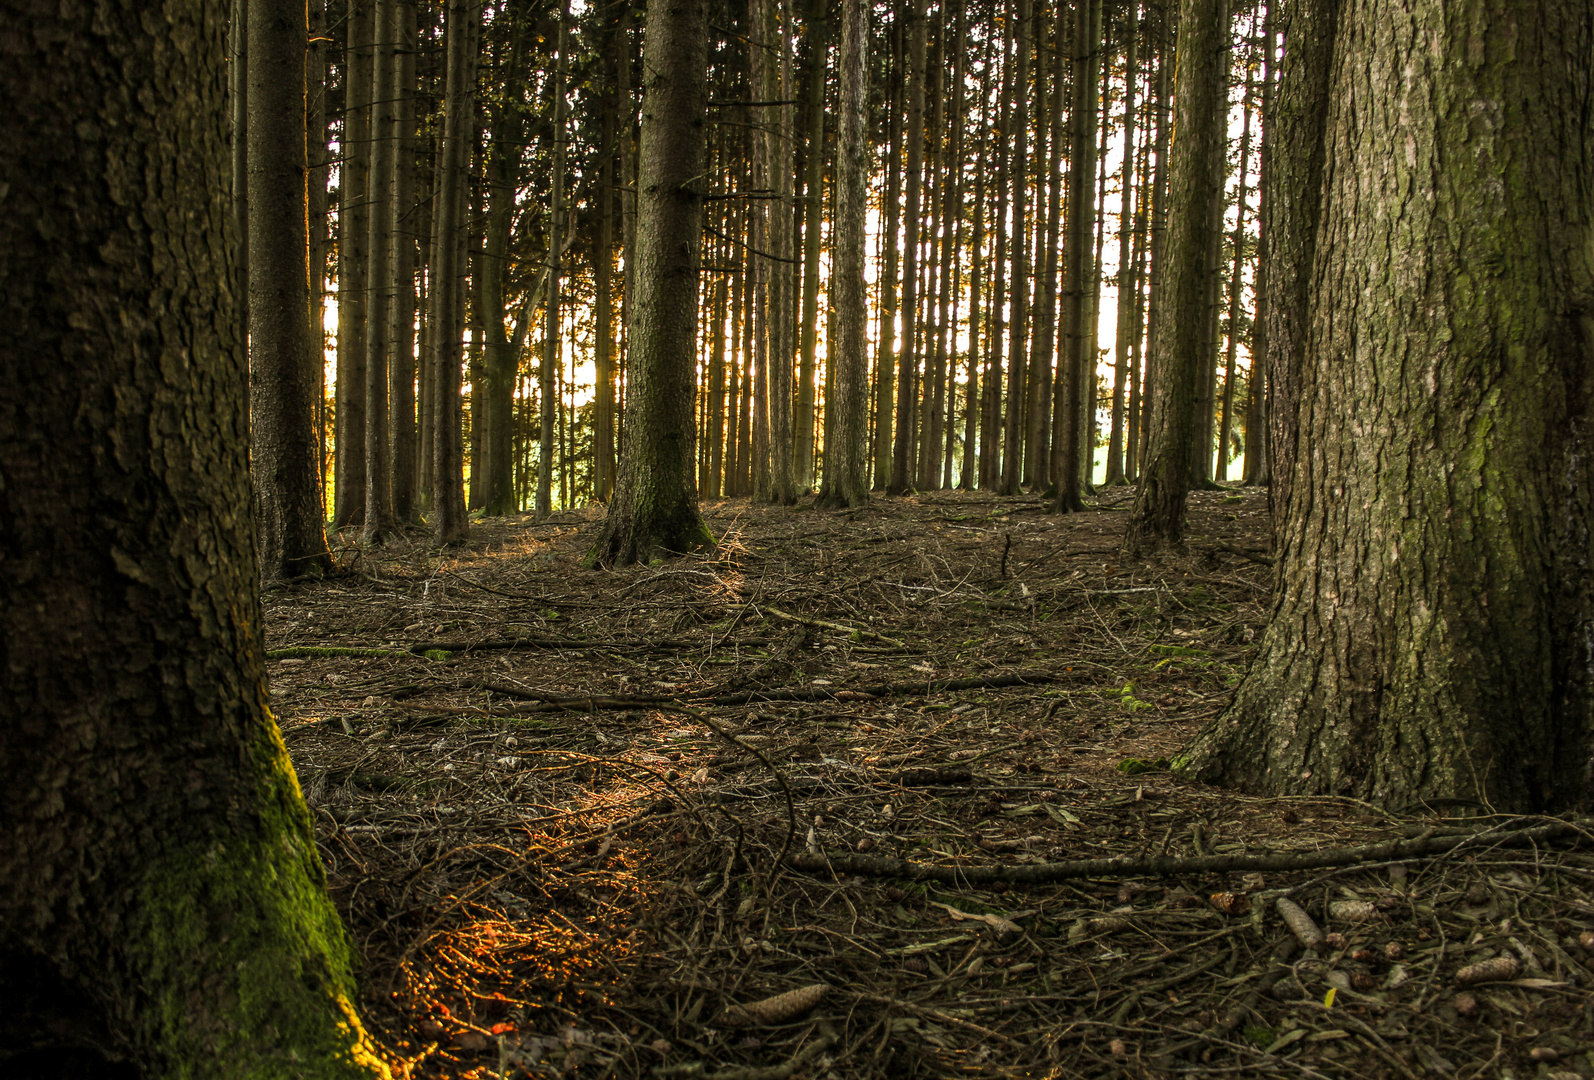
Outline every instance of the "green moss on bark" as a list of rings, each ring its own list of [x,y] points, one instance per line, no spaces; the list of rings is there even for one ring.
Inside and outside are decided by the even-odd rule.
[[[273,728],[271,743],[258,752],[265,766],[258,830],[252,837],[217,838],[173,848],[152,860],[135,890],[139,900],[126,932],[125,952],[150,999],[132,1022],[141,1031],[147,1059],[168,1064],[164,1077],[225,1077],[229,1080],[389,1076],[354,1010],[353,954],[345,930],[328,900],[307,812],[286,752]]]

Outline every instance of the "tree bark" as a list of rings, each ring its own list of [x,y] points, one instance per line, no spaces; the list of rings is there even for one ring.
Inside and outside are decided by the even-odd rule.
[[[416,0],[395,0],[395,60],[391,93],[394,100],[394,155],[391,216],[392,251],[388,271],[391,281],[389,321],[390,362],[388,400],[392,516],[397,526],[413,525],[417,507],[416,338],[415,326],[417,306],[415,280],[418,250],[416,224],[415,169],[417,70],[415,54],[418,40]]]
[[[369,227],[366,314],[365,416],[366,498],[363,536],[369,541],[385,538],[393,529],[388,413],[390,314],[394,283],[392,273],[393,227],[394,135],[396,114],[394,94],[398,24],[395,0],[374,0],[375,12],[370,94],[371,99],[370,162],[367,193]]]
[[[369,231],[368,184],[371,127],[370,106],[374,0],[351,0],[345,28],[346,38],[344,73],[343,160],[340,167],[338,229],[338,328],[336,364],[334,526],[340,529],[363,523],[366,495],[365,448],[366,406],[366,317]]]
[[[616,496],[588,561],[602,566],[624,565],[712,547],[713,539],[699,511],[695,479],[694,377],[702,203],[701,191],[707,99],[708,0],[665,0],[649,9],[644,42],[643,114],[639,168],[635,292],[630,304],[628,335],[631,351],[627,407],[627,439]]]
[[[1084,510],[1082,488],[1088,466],[1089,382],[1094,382],[1095,357],[1093,345],[1091,300],[1095,277],[1096,185],[1099,116],[1097,101],[1101,74],[1102,22],[1101,0],[1080,0],[1076,14],[1073,70],[1074,78],[1065,286],[1064,349],[1059,369],[1056,496],[1052,509],[1066,514]]]
[[[1136,108],[1138,4],[1131,4],[1126,12],[1125,83],[1119,226],[1119,270],[1118,274],[1114,379],[1105,483],[1110,487],[1126,483],[1124,454],[1127,388],[1134,378],[1130,363],[1136,310],[1134,243],[1134,183],[1136,179]]]
[[[904,182],[906,188],[902,246],[901,346],[897,361],[895,426],[888,494],[903,495],[911,488],[916,439],[915,422],[917,404],[916,381],[918,360],[917,341],[919,269],[918,252],[921,226],[924,144],[924,105],[926,0],[910,0],[907,16],[908,48],[907,87],[907,119],[904,134],[906,160]]]
[[[1247,485],[1265,485],[1271,482],[1270,452],[1266,403],[1270,378],[1267,365],[1269,346],[1267,333],[1271,268],[1270,160],[1276,144],[1273,121],[1274,63],[1276,44],[1274,1],[1268,4],[1264,21],[1264,46],[1260,112],[1261,142],[1258,171],[1258,248],[1253,286],[1254,306],[1245,416],[1245,455],[1242,482]]]
[[[314,420],[320,366],[309,341],[309,294],[305,88],[307,22],[305,5],[279,0],[250,0],[247,135],[249,249],[253,255],[248,282],[250,323],[250,396],[252,467],[258,517],[260,570],[267,581],[328,572],[332,566],[325,535]]]
[[[801,494],[813,489],[815,472],[816,369],[821,248],[824,222],[825,108],[829,44],[828,0],[814,0],[809,25],[808,103],[806,116],[807,152],[804,187],[806,206],[803,218],[803,264],[800,359],[797,383],[794,472],[796,489]]]
[[[896,348],[896,319],[898,308],[898,267],[901,191],[901,170],[903,154],[902,89],[900,78],[886,95],[888,140],[885,219],[881,245],[881,260],[879,296],[879,330],[876,349],[874,416],[874,462],[872,488],[883,491],[889,484],[894,443]],[[893,60],[899,62],[903,52],[903,20],[894,14],[892,32]],[[900,72],[903,65],[897,62],[891,65],[891,71]]]
[[[831,281],[836,312],[831,363],[835,364],[832,399],[827,402],[827,413],[834,413],[830,442],[826,443],[824,479],[818,505],[828,508],[864,506],[870,497],[867,427],[868,386],[867,379],[866,298],[864,275],[864,238],[870,166],[866,129],[868,90],[865,61],[868,43],[868,17],[863,0],[843,0],[843,24],[839,66],[840,94],[836,189],[835,266]]]
[[[1226,83],[1224,62],[1228,32],[1227,0],[1183,0],[1179,19],[1175,135],[1172,150],[1168,232],[1163,250],[1166,261],[1160,281],[1163,297],[1153,329],[1157,339],[1157,364],[1150,450],[1125,540],[1129,549],[1138,552],[1181,541],[1187,497],[1193,474],[1193,437],[1198,428],[1196,409],[1207,344],[1212,203],[1223,186],[1215,149],[1226,137]]]
[[[1311,266],[1299,268],[1307,297],[1290,427],[1296,431],[1278,553],[1279,587],[1259,652],[1232,705],[1179,757],[1181,771],[1260,791],[1346,795],[1397,808],[1433,798],[1463,798],[1498,811],[1543,811],[1587,803],[1594,738],[1594,578],[1591,574],[1594,348],[1591,318],[1594,236],[1594,123],[1586,106],[1594,89],[1594,15],[1587,4],[1526,8],[1453,0],[1412,0],[1401,7],[1350,0],[1329,43],[1322,144],[1301,143],[1298,115],[1285,122],[1276,192],[1288,191],[1315,154],[1335,165],[1319,174],[1320,212]],[[1312,73],[1285,61],[1281,120]],[[1302,40],[1293,17],[1285,38],[1290,54],[1326,43]]]
[[[433,355],[433,535],[442,546],[461,541],[470,527],[464,498],[461,387],[463,357],[466,170],[472,142],[476,58],[473,27],[481,17],[474,0],[449,0],[445,30],[447,61],[445,115],[434,216]]]
[[[92,12],[5,0],[0,20],[9,29],[0,66],[0,252],[0,640],[7,672],[0,716],[0,1038],[8,1076],[386,1077],[353,1011],[352,949],[329,901],[309,817],[267,701],[249,484],[246,362],[235,311],[236,240],[229,215],[225,23],[213,6],[170,5],[155,19],[146,3],[105,2]],[[267,84],[292,85],[284,67],[302,74],[306,7],[254,4],[252,55]],[[294,336],[304,338],[302,81],[285,123],[299,125],[299,281]]]
[[[1028,132],[1027,103],[1030,92],[1030,31],[1032,0],[1015,0],[1016,72],[1013,91],[1013,112],[1007,135],[1011,148],[1010,160],[1013,221],[1010,260],[1008,374],[1007,400],[1004,413],[1002,469],[998,493],[1011,495],[1019,492],[1024,448],[1024,406],[1028,392],[1026,337],[1031,266],[1028,251],[1027,197],[1028,193],[1027,154]]]

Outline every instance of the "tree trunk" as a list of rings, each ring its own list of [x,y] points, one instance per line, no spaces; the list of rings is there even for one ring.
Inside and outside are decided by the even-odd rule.
[[[1024,407],[1028,391],[1026,338],[1031,264],[1028,252],[1029,221],[1027,215],[1028,175],[1027,143],[1029,138],[1027,104],[1030,91],[1030,32],[1032,0],[1016,0],[1015,24],[1016,56],[1012,121],[1009,128],[1013,226],[1010,260],[1011,271],[1007,401],[1004,413],[1004,439],[1001,478],[998,489],[1001,494],[1017,494],[1020,486],[1024,444]]]
[[[340,529],[363,523],[366,497],[365,443],[366,411],[366,317],[369,231],[368,182],[371,137],[370,104],[374,0],[350,0],[344,70],[343,160],[340,167],[338,233],[338,321],[335,416],[336,436],[334,526]]]
[[[1243,118],[1240,144],[1236,218],[1236,224],[1231,241],[1232,255],[1228,294],[1227,326],[1223,386],[1220,405],[1221,418],[1218,435],[1214,477],[1220,483],[1227,480],[1229,454],[1228,449],[1231,436],[1239,320],[1242,312],[1243,272],[1245,266],[1248,169],[1251,143],[1252,93],[1254,82],[1249,55],[1246,61],[1246,79],[1242,105]]]
[[[828,0],[816,0],[809,23],[809,97],[805,124],[807,143],[803,237],[803,271],[800,358],[795,416],[795,485],[800,494],[813,488],[815,473],[816,368],[821,245],[824,219],[825,106],[829,30],[827,18]]]
[[[391,272],[393,240],[394,96],[398,24],[395,0],[374,0],[375,9],[371,89],[370,170],[368,180],[369,225],[366,316],[365,423],[366,489],[364,535],[367,540],[383,539],[393,529],[388,415],[390,306],[393,288]]]
[[[1155,329],[1160,322],[1166,261],[1168,162],[1172,123],[1170,103],[1172,79],[1176,58],[1174,54],[1174,28],[1167,25],[1168,16],[1174,14],[1171,4],[1162,8],[1162,24],[1156,37],[1158,60],[1156,99],[1153,111],[1156,132],[1153,148],[1155,163],[1152,173],[1148,249],[1151,267],[1148,284],[1146,351],[1142,383],[1137,452],[1142,478],[1150,453],[1152,411],[1160,363]]]
[[[249,279],[251,459],[258,517],[260,569],[267,581],[330,571],[331,562],[325,537],[314,422],[319,366],[309,340],[305,71],[306,7],[269,0],[251,0],[249,19],[248,117],[247,128],[249,247],[253,255]]]
[[[388,400],[392,514],[396,525],[414,524],[417,504],[416,445],[416,278],[417,251],[415,173],[417,71],[415,53],[418,40],[416,0],[395,0],[395,59],[391,94],[394,100],[394,154],[392,196],[389,326],[390,358]]]
[[[616,479],[615,438],[616,395],[612,269],[614,260],[617,172],[622,116],[629,131],[630,95],[629,5],[624,5],[612,38],[612,55],[617,75],[614,95],[605,103],[603,152],[597,195],[597,241],[594,256],[594,278],[597,295],[595,310],[595,333],[594,478],[595,496],[606,505],[612,498]]]
[[[643,117],[639,167],[635,291],[630,308],[628,334],[631,351],[627,409],[627,440],[616,496],[588,561],[605,566],[630,564],[711,547],[714,541],[699,511],[695,481],[694,369],[696,358],[697,304],[704,151],[709,21],[707,0],[668,0],[649,9],[644,42]]]
[[[557,238],[564,232],[564,184],[566,165],[566,136],[565,79],[568,33],[568,0],[561,0],[556,61],[551,86],[553,139],[550,169],[549,226],[550,245],[543,345],[539,375],[540,429],[541,441],[535,511],[540,519],[551,514],[551,489],[556,448],[555,433],[558,400],[555,389],[562,321],[562,253]]]
[[[1587,803],[1594,741],[1594,579],[1591,575],[1594,349],[1588,310],[1594,287],[1590,94],[1594,92],[1594,23],[1586,4],[1518,10],[1457,0],[1418,0],[1398,9],[1362,0],[1344,4],[1323,85],[1322,153],[1337,166],[1320,174],[1321,214],[1307,288],[1293,427],[1298,433],[1283,511],[1276,600],[1255,661],[1230,708],[1181,755],[1180,769],[1201,778],[1268,792],[1347,795],[1398,809],[1433,799],[1465,799],[1498,812],[1543,812]],[[1313,74],[1288,61],[1280,90],[1283,150],[1276,175],[1287,189],[1316,150],[1294,138],[1310,121],[1287,113],[1302,97],[1291,79]],[[1292,17],[1286,49],[1314,48]]]
[[[1003,429],[1003,367],[1002,358],[1005,327],[1008,237],[1008,208],[1011,171],[1008,165],[1013,125],[1013,64],[1011,56],[1015,19],[1004,19],[1002,47],[1003,67],[997,148],[993,162],[993,173],[998,183],[996,211],[994,217],[995,236],[992,273],[992,300],[987,321],[986,365],[983,386],[980,482],[981,489],[998,490],[1001,482],[1001,448]]]
[[[1118,275],[1114,380],[1105,482],[1109,487],[1126,483],[1124,455],[1126,389],[1134,377],[1130,364],[1135,310],[1134,199],[1136,132],[1136,105],[1138,4],[1131,4],[1126,12],[1125,83],[1119,226],[1119,271]]]
[[[1082,488],[1089,465],[1089,384],[1094,382],[1095,357],[1091,329],[1095,272],[1096,192],[1099,114],[1097,104],[1101,72],[1102,24],[1101,0],[1080,0],[1076,14],[1073,70],[1074,74],[1066,262],[1064,355],[1059,366],[1056,497],[1054,511],[1068,513],[1084,510]]]
[[[0,713],[0,997],[0,1037],[8,1076],[187,1076],[344,1078],[387,1076],[354,1014],[353,951],[328,897],[310,820],[267,701],[249,484],[246,362],[235,311],[236,242],[229,213],[225,22],[211,6],[173,5],[152,19],[148,4],[106,1],[88,13],[49,5],[6,5],[6,59],[0,70],[0,186],[6,193],[0,224],[0,469],[0,646],[7,672]],[[279,124],[297,128],[298,244],[297,305],[283,331],[303,345],[305,326],[303,87],[306,5],[251,4],[256,147],[282,143],[259,112],[278,93]]]
[[[843,0],[842,40],[839,61],[840,94],[836,184],[835,265],[831,281],[836,312],[831,362],[835,365],[831,400],[827,401],[827,413],[834,417],[825,449],[824,482],[818,505],[832,509],[866,505],[870,495],[867,435],[867,383],[866,288],[864,278],[864,233],[868,202],[869,150],[866,138],[868,16],[863,0]]]
[[[1260,119],[1262,134],[1258,172],[1258,248],[1253,286],[1254,306],[1245,419],[1245,455],[1242,482],[1247,485],[1265,485],[1271,482],[1270,453],[1266,405],[1269,376],[1267,363],[1269,344],[1267,330],[1271,271],[1269,165],[1275,143],[1273,117],[1273,65],[1276,50],[1274,12],[1275,3],[1268,3],[1264,20],[1264,45]]]
[[[876,350],[874,417],[875,423],[873,490],[884,490],[889,484],[894,443],[896,320],[898,308],[898,268],[903,140],[900,80],[887,95],[888,160],[887,164],[885,220],[881,244],[882,266],[879,293],[879,329]],[[903,66],[900,61],[904,52],[902,18],[894,16],[892,31],[893,57],[892,71],[900,72]]]
[[[1226,83],[1224,62],[1228,32],[1227,0],[1182,0],[1179,24],[1175,135],[1172,151],[1168,233],[1163,249],[1166,261],[1160,281],[1163,297],[1153,329],[1158,344],[1152,440],[1141,485],[1130,520],[1126,542],[1132,552],[1181,541],[1188,492],[1194,472],[1193,455],[1198,387],[1207,347],[1212,202],[1223,186],[1215,149],[1226,137]]]
[[[912,488],[915,438],[919,268],[918,253],[921,226],[924,144],[924,91],[926,44],[926,0],[911,0],[907,15],[908,48],[907,87],[907,118],[904,136],[906,161],[904,179],[906,189],[902,246],[901,350],[897,360],[895,431],[888,494],[902,495]]]
[[[464,498],[461,385],[463,356],[466,177],[473,124],[476,54],[474,48],[474,26],[481,17],[474,0],[449,0],[445,30],[447,61],[445,114],[434,215],[433,356],[433,535],[440,545],[454,544],[467,536],[469,525]]]
[[[1055,47],[1037,49],[1037,145],[1048,147],[1043,160],[1037,162],[1037,184],[1044,187],[1046,202],[1044,217],[1037,222],[1039,275],[1027,397],[1026,484],[1043,492],[1052,482],[1052,427],[1054,366],[1062,375],[1056,329],[1060,234],[1062,221],[1064,98],[1066,83],[1060,57],[1066,41],[1077,42],[1080,36],[1078,24],[1065,38],[1060,12],[1054,25]],[[1075,172],[1076,153],[1070,150],[1070,179]],[[1088,11],[1093,3],[1077,4],[1079,11]],[[1043,73],[1051,71],[1050,89]],[[1080,111],[1076,108],[1071,118],[1077,121]],[[1044,161],[1044,185],[1039,174]],[[1094,93],[1090,97],[1094,109]]]

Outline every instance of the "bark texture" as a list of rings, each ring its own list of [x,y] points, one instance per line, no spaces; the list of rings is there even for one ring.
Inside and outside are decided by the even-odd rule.
[[[703,169],[707,99],[708,0],[664,0],[650,9],[644,37],[643,92],[634,283],[628,314],[629,368],[627,385],[626,440],[617,492],[589,561],[599,565],[624,565],[712,547],[713,539],[698,509],[695,470],[695,382],[698,281],[700,259]]]
[[[864,246],[869,155],[865,134],[868,95],[865,62],[869,21],[862,0],[844,0],[841,50],[839,55],[840,99],[837,162],[834,289],[835,335],[831,360],[835,368],[827,411],[833,414],[825,452],[824,481],[818,505],[835,508],[865,505],[870,497],[867,427],[868,394]]]
[[[267,703],[248,487],[246,377],[231,288],[234,238],[229,220],[224,22],[215,5],[102,2],[92,13],[5,0],[0,25],[27,28],[0,41],[0,394],[0,645],[6,690],[0,704],[0,1074],[249,1078],[386,1076],[352,1010],[351,950],[328,899],[308,816]]]
[[[315,422],[321,368],[310,341],[305,94],[307,15],[303,1],[251,0],[249,13],[248,124],[248,247],[254,254],[248,285],[249,298],[252,467],[259,527],[259,555],[262,574],[268,581],[330,571],[331,561],[326,542]]]
[[[1151,329],[1156,338],[1156,365],[1150,443],[1141,485],[1128,527],[1127,544],[1133,551],[1181,541],[1187,497],[1193,474],[1193,437],[1198,428],[1197,405],[1206,349],[1210,309],[1209,278],[1214,266],[1211,209],[1223,190],[1218,150],[1226,136],[1226,68],[1228,24],[1226,0],[1183,0],[1179,18],[1174,137],[1171,153],[1167,234],[1162,251],[1165,262],[1159,281],[1163,294]]]
[[[1594,226],[1594,135],[1588,103],[1594,90],[1594,8],[1588,4],[1484,3],[1479,0],[1408,0],[1399,7],[1361,0],[1343,5],[1327,87],[1320,218],[1308,274],[1299,369],[1279,555],[1280,585],[1258,657],[1231,706],[1180,758],[1181,769],[1200,778],[1271,792],[1344,794],[1398,807],[1430,797],[1470,798],[1498,810],[1535,810],[1587,803],[1594,769],[1594,580],[1590,579],[1594,435],[1589,410],[1594,381]],[[1298,177],[1299,153],[1317,149],[1285,138],[1279,177]],[[1287,63],[1279,101],[1296,100]],[[1281,247],[1274,268],[1289,263],[1292,250]]]

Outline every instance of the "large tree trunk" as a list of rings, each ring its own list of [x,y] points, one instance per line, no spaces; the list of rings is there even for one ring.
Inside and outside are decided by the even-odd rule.
[[[309,340],[309,303],[305,89],[306,6],[277,0],[251,0],[249,16],[248,121],[247,126],[249,249],[254,253],[249,281],[252,468],[259,521],[259,551],[261,572],[267,581],[329,571],[332,567],[325,536],[314,421],[320,365]]]
[[[868,93],[865,59],[869,27],[863,0],[844,0],[841,50],[839,58],[840,94],[836,189],[835,266],[831,283],[836,313],[831,361],[835,366],[831,400],[827,401],[827,415],[834,415],[825,449],[824,483],[819,499],[820,506],[835,508],[865,505],[869,498],[867,427],[868,385],[864,266],[864,239],[870,154],[865,136]]]
[[[1211,209],[1223,186],[1216,149],[1226,139],[1226,68],[1228,25],[1226,0],[1183,0],[1179,20],[1175,136],[1172,150],[1168,232],[1162,251],[1166,260],[1160,280],[1163,295],[1152,330],[1157,341],[1151,442],[1141,486],[1128,527],[1127,542],[1130,550],[1142,550],[1181,540],[1187,499],[1193,473],[1193,437],[1199,426],[1196,411],[1208,343],[1210,248],[1214,238]]]
[[[212,6],[170,5],[154,20],[147,4],[105,2],[92,12],[8,2],[0,19],[9,29],[0,76],[0,191],[0,520],[0,645],[7,671],[0,718],[0,1068],[9,1076],[324,1078],[386,1075],[353,1013],[352,951],[328,898],[310,821],[267,701],[248,477],[245,355],[236,319],[229,201],[224,21]],[[288,41],[303,57],[306,7],[254,4],[254,61],[279,85]],[[292,315],[303,343],[304,300]],[[301,230],[298,293],[305,292]]]
[[[664,0],[650,9],[644,39],[643,117],[639,167],[635,289],[629,308],[630,375],[628,386],[626,445],[615,499],[589,560],[601,565],[623,565],[711,547],[713,540],[698,508],[694,465],[696,436],[694,406],[699,259],[701,220],[707,78],[708,0]]]
[[[1430,798],[1462,798],[1499,811],[1555,809],[1588,802],[1594,741],[1594,579],[1592,575],[1594,339],[1590,329],[1594,240],[1594,125],[1586,105],[1594,91],[1594,19],[1587,4],[1510,8],[1451,0],[1415,0],[1401,8],[1361,0],[1345,4],[1328,71],[1323,152],[1336,168],[1321,172],[1321,215],[1307,283],[1289,478],[1279,548],[1279,588],[1257,658],[1231,706],[1180,758],[1182,771],[1259,791],[1347,795],[1398,808]],[[1307,163],[1287,149],[1277,164],[1281,187]],[[1295,70],[1287,63],[1280,100],[1296,102]],[[1286,129],[1283,146],[1311,155]],[[1290,25],[1286,48],[1307,47]]]
[[[476,61],[473,28],[481,13],[474,0],[449,0],[445,30],[447,58],[445,117],[436,191],[432,301],[433,321],[433,534],[439,544],[451,544],[466,537],[470,524],[464,501],[461,382],[462,378],[464,309],[465,185],[472,126]]]

